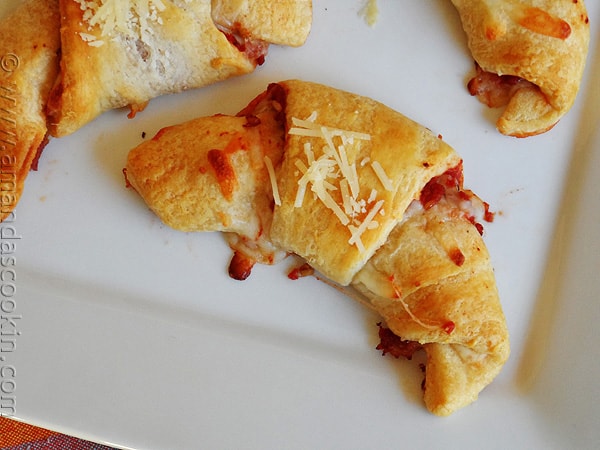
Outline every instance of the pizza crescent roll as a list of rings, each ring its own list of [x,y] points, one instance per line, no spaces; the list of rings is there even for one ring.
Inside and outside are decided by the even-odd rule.
[[[264,33],[255,35],[253,21],[262,20],[267,24],[274,22],[286,28],[286,32],[276,37],[279,43],[297,45],[306,39],[311,23],[311,2],[307,0],[292,2],[278,2],[258,1],[252,18],[237,17],[231,9],[243,6],[243,2],[217,0],[106,0],[90,2],[81,0],[60,0],[61,16],[61,70],[48,105],[49,122],[51,134],[58,137],[70,134],[107,110],[129,106],[133,115],[144,108],[148,101],[161,95],[204,86],[230,77],[249,73],[264,61],[269,44],[269,35]],[[231,3],[230,10],[222,10]]]
[[[0,183],[2,188],[0,220],[6,219],[13,211],[21,196],[26,178],[30,170],[36,168],[39,155],[47,142],[46,118],[44,108],[58,69],[58,58],[57,54],[60,44],[59,32],[60,20],[57,0],[27,0],[0,22],[0,148],[1,152],[2,176]]]
[[[318,84],[295,80],[273,83],[235,117],[218,115],[168,127],[129,152],[126,169],[127,179],[148,205],[166,224],[183,231],[224,231],[234,252],[229,274],[240,280],[248,276],[255,262],[272,264],[288,253],[295,253],[332,283],[343,287],[379,314],[394,335],[424,347],[428,355],[425,399],[427,407],[435,414],[446,415],[471,402],[498,373],[509,354],[508,334],[488,254],[481,236],[481,223],[489,212],[485,203],[462,187],[462,160],[455,151],[429,130],[377,101]]]
[[[425,208],[419,203],[412,205],[411,215],[393,229],[386,242],[367,263],[354,279],[353,284],[366,298],[368,306],[380,314],[391,331],[406,341],[417,342],[423,346],[427,354],[424,400],[428,409],[438,415],[446,415],[476,400],[479,393],[500,371],[510,352],[507,330],[499,299],[489,255],[482,238],[469,215],[456,206],[458,202],[451,199],[456,193],[453,180],[451,184],[443,183],[445,189],[450,188],[438,202]]]
[[[583,0],[542,0],[523,2],[511,0],[494,1],[486,0],[471,1],[463,0],[452,0],[460,15],[472,55],[477,64],[477,74],[469,83],[469,91],[483,102],[494,107],[506,106],[496,124],[501,133],[518,137],[525,137],[542,133],[552,128],[571,108],[578,93],[586,61],[590,36],[589,21]]]

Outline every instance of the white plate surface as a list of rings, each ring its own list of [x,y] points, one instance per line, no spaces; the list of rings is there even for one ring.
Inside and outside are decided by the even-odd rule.
[[[600,70],[600,3],[587,0],[592,29],[592,46],[581,93],[574,108],[549,134],[523,140],[501,136],[492,125],[497,112],[486,109],[466,92],[465,83],[473,68],[457,14],[449,1],[379,0],[380,17],[372,28],[358,15],[359,0],[314,0],[314,28],[305,46],[297,49],[272,47],[265,65],[252,74],[199,90],[157,99],[134,120],[127,120],[125,111],[109,112],[68,138],[53,140],[44,152],[38,173],[31,173],[13,225],[16,232],[17,283],[15,319],[20,335],[4,337],[17,345],[1,357],[4,387],[15,402],[17,419],[116,446],[140,449],[193,448],[267,449],[476,448],[597,448],[600,441],[599,377],[600,205],[596,192],[600,189]],[[257,267],[249,280],[235,283],[226,274],[229,252],[220,234],[184,234],[166,228],[125,185],[121,172],[128,150],[162,127],[201,115],[237,112],[271,81],[298,78],[325,83],[377,99],[441,134],[465,158],[465,184],[490,203],[498,216],[485,230],[511,335],[512,355],[500,376],[480,396],[479,401],[447,418],[435,418],[424,409],[420,393],[421,374],[417,363],[384,358],[375,350],[377,317],[312,278],[292,282],[285,277],[290,261],[274,267]]]

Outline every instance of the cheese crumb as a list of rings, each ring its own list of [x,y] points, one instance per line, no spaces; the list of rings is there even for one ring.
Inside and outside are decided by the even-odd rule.
[[[377,2],[376,0],[366,0],[363,5],[359,11],[359,16],[363,17],[367,24],[372,27],[374,26],[378,19],[379,12]]]
[[[100,40],[97,40],[96,36],[92,34],[80,32],[79,35],[83,41],[89,43],[87,44],[94,47],[98,47],[104,44],[104,41]]]

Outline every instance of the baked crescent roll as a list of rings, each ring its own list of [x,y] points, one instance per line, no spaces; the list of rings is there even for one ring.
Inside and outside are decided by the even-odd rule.
[[[269,45],[269,33],[253,34],[257,27],[252,23],[263,19],[265,26],[275,24],[286,29],[283,33],[273,33],[279,43],[298,45],[306,39],[311,23],[311,1],[282,2],[258,1],[251,17],[238,17],[237,10],[245,2],[218,0],[100,0],[93,2],[78,0],[60,0],[61,16],[61,70],[48,105],[49,122],[51,134],[58,137],[70,134],[106,110],[130,106],[133,115],[144,108],[149,100],[161,95],[203,86],[234,76],[249,73],[263,62]]]
[[[507,106],[496,123],[500,133],[518,137],[525,137],[542,133],[552,128],[573,105],[580,86],[588,51],[589,37],[589,21],[583,0],[533,0],[525,2],[510,0],[493,1],[489,0],[452,0],[460,15],[468,40],[469,47],[478,67],[478,74],[469,84],[469,91],[491,107]]]
[[[480,234],[482,220],[489,218],[486,204],[462,187],[462,161],[457,153],[429,130],[376,101],[318,84],[295,80],[273,83],[235,117],[218,115],[168,127],[129,152],[126,169],[127,179],[148,205],[168,226],[185,231],[224,231],[235,255],[229,267],[232,278],[245,279],[255,262],[271,264],[293,252],[324,277],[379,313],[394,335],[424,348],[428,355],[425,399],[427,407],[436,414],[446,415],[473,401],[484,387],[496,376],[509,354],[508,334],[487,250]]]
[[[412,205],[411,215],[393,229],[386,242],[365,265],[353,280],[353,286],[367,298],[367,304],[382,316],[387,326],[395,334],[405,340],[421,343],[427,354],[424,400],[428,409],[438,415],[446,415],[476,400],[479,393],[499,372],[509,355],[509,343],[505,321],[499,299],[489,255],[480,234],[474,225],[471,216],[461,211],[455,188],[460,182],[443,183],[446,191],[440,201],[424,209],[419,201]]]
[[[44,109],[50,89],[58,71],[59,28],[60,20],[57,0],[27,0],[0,22],[0,143],[2,170],[0,183],[2,188],[0,220],[6,219],[12,212],[20,199],[28,172],[37,167],[37,158],[46,144],[47,129]]]

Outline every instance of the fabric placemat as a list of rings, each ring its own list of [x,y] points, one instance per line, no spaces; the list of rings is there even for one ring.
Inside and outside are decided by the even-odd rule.
[[[0,417],[0,449],[5,450],[93,450],[113,450],[111,447],[91,442],[50,430],[34,426],[15,420],[5,417]]]

